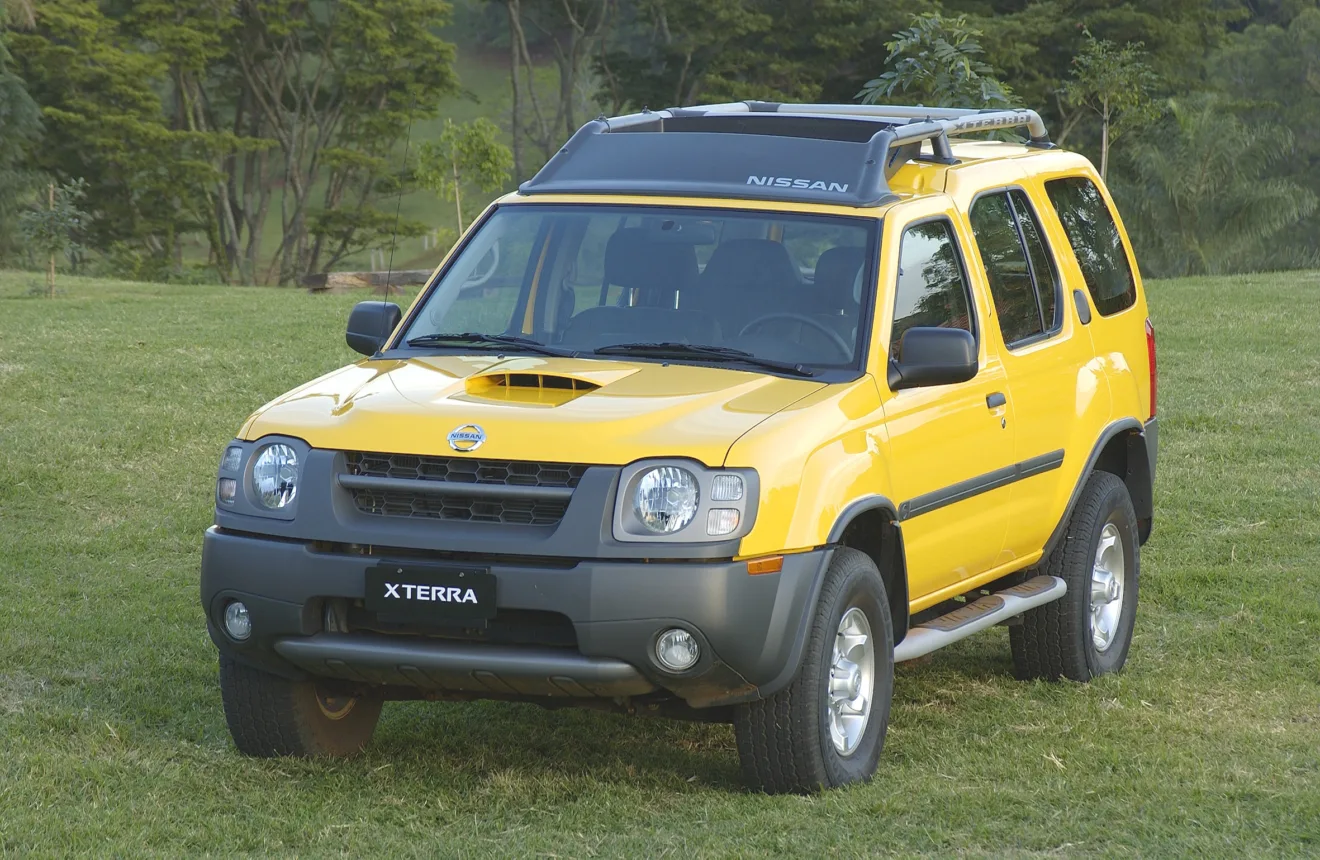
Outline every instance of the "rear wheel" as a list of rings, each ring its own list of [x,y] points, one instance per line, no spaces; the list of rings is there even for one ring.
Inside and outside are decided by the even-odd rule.
[[[369,742],[380,716],[383,698],[369,694],[347,695],[312,681],[293,681],[250,667],[221,654],[219,663],[221,692],[227,723],[236,746],[243,754],[259,757],[290,756],[347,756],[358,752]]]
[[[769,793],[806,792],[869,780],[875,771],[886,733],[893,685],[892,623],[883,581],[869,555],[844,547],[833,554],[817,604],[798,675],[789,686],[767,699],[738,706],[733,726],[745,780],[752,786]]]
[[[1097,676],[1119,671],[1125,664],[1132,636],[1138,599],[1139,551],[1137,519],[1124,481],[1109,472],[1094,472],[1086,482],[1069,521],[1066,534],[1039,572],[1063,578],[1068,589],[1063,598],[1025,612],[1022,623],[1009,629],[1016,677],[1024,680],[1039,678],[1054,680],[1064,677],[1085,682]]]

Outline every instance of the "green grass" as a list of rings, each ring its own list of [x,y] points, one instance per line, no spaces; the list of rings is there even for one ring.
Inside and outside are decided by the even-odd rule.
[[[1320,343],[1314,332],[1320,273],[1158,282],[1149,287],[1161,350],[1161,449],[1155,535],[1143,554],[1142,604],[1128,669],[1087,686],[1013,682],[1005,633],[997,628],[899,672],[889,740],[874,784],[808,798],[752,796],[741,787],[729,728],[491,703],[387,705],[375,742],[364,756],[350,761],[253,761],[236,755],[228,738],[197,593],[201,533],[210,524],[213,478],[221,448],[251,409],[298,383],[350,360],[341,329],[353,297],[262,289],[189,288],[66,279],[56,300],[25,297],[32,276],[0,273],[0,853],[112,855],[218,853],[460,856],[1001,855],[1315,855],[1320,852]]]

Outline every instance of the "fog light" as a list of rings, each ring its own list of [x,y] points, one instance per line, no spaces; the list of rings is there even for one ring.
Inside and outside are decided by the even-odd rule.
[[[247,639],[251,632],[251,622],[249,612],[244,603],[237,601],[232,601],[226,605],[224,612],[224,624],[226,631],[231,638],[241,641]]]
[[[236,480],[232,478],[220,478],[217,484],[217,494],[220,501],[225,504],[232,504],[236,496]]]
[[[685,630],[674,628],[663,632],[656,642],[655,651],[657,659],[662,666],[672,671],[679,672],[689,669],[698,661],[700,655],[698,643],[692,635]]]
[[[726,535],[735,531],[740,523],[740,515],[738,510],[725,508],[710,509],[708,514],[707,533],[712,536]]]

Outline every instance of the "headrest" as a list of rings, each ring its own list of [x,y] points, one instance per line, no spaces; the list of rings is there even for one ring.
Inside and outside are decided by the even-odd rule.
[[[817,294],[832,308],[848,308],[860,303],[858,276],[865,262],[865,248],[853,246],[843,246],[828,249],[821,254],[816,263],[814,280]]]
[[[624,227],[615,231],[607,242],[604,258],[604,275],[606,284],[672,296],[674,290],[687,288],[696,277],[698,269],[694,247],[690,244],[656,242],[648,238],[648,231],[639,227]]]
[[[703,273],[703,281],[717,282],[715,289],[745,291],[780,290],[800,285],[796,268],[787,250],[781,243],[766,239],[745,238],[730,240],[719,245],[712,254]]]

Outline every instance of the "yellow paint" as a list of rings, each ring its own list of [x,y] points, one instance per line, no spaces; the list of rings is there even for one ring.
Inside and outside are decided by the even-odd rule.
[[[531,334],[534,330],[534,318],[536,302],[541,282],[543,269],[549,249],[552,245],[553,228],[543,241],[532,280],[526,303],[526,307],[521,331],[525,334]]]
[[[648,457],[686,457],[707,465],[756,468],[762,485],[755,525],[739,546],[740,560],[794,553],[825,545],[842,512],[854,501],[882,495],[896,504],[1025,459],[1063,448],[1063,467],[903,521],[911,605],[918,610],[1034,563],[1061,516],[1090,450],[1105,426],[1121,418],[1147,419],[1150,405],[1144,323],[1148,312],[1139,276],[1136,306],[1083,327],[1077,323],[1071,293],[1086,286],[1042,184],[1050,178],[1082,174],[1104,188],[1088,161],[1078,155],[995,142],[956,143],[957,166],[910,162],[890,182],[899,200],[876,208],[719,199],[588,195],[507,196],[494,205],[552,203],[666,205],[883,218],[883,246],[866,373],[854,381],[833,385],[748,371],[621,359],[501,358],[491,353],[361,362],[307,383],[255,412],[239,434],[246,440],[277,433],[298,436],[317,448],[455,456],[444,441],[449,431],[466,423],[480,424],[488,435],[479,457],[620,465]],[[962,244],[981,332],[979,376],[965,385],[892,392],[886,382],[899,242],[904,226],[928,217],[949,217]],[[1002,341],[966,212],[977,192],[1014,185],[1027,191],[1061,271],[1064,329],[1048,341],[1009,352]],[[984,398],[995,391],[1007,395],[1008,405],[990,410]],[[541,248],[531,289],[537,290],[547,256]],[[522,387],[506,385],[510,373],[539,380]],[[521,327],[532,332],[534,294]],[[568,389],[544,383],[549,377],[570,380]]]

